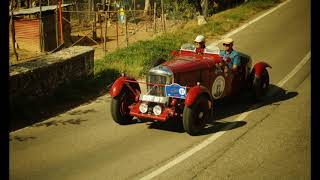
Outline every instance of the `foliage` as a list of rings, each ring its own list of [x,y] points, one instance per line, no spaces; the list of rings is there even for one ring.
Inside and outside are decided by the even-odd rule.
[[[168,18],[175,19],[190,19],[194,18],[197,14],[195,6],[187,0],[174,0],[176,1],[168,0],[164,0],[164,8],[166,12]]]

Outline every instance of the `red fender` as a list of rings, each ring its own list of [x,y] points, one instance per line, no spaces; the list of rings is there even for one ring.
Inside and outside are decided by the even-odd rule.
[[[210,98],[211,101],[212,99],[212,98],[208,89],[203,86],[197,86],[199,85],[192,87],[189,91],[185,100],[185,106],[189,107],[190,106],[193,104],[198,96],[203,93],[208,95]]]
[[[120,77],[115,81],[110,90],[110,93],[111,97],[115,97],[119,95],[124,86],[126,82],[126,80],[135,81],[136,81],[135,79],[127,77],[128,76],[124,76]],[[138,89],[140,92],[140,87],[138,84]]]
[[[255,76],[259,78],[260,78],[264,69],[268,67],[272,68],[270,65],[264,62],[259,62],[255,64],[253,68],[255,71]]]

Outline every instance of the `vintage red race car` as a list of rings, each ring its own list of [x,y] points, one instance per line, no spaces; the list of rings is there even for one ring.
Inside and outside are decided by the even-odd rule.
[[[168,61],[162,59],[158,59],[148,73],[146,77],[146,82],[139,82],[123,74],[114,83],[110,90],[111,99],[111,111],[113,120],[119,124],[127,124],[131,122],[134,117],[147,120],[164,122],[170,119],[182,119],[184,130],[191,135],[197,135],[203,128],[208,121],[214,119],[213,106],[215,101],[224,97],[234,95],[245,89],[250,90],[255,98],[261,98],[265,93],[269,86],[269,75],[266,67],[272,67],[265,62],[258,62],[251,68],[252,62],[251,57],[239,51],[241,64],[240,68],[234,72],[232,71],[224,72],[221,63],[223,60],[219,55],[219,48],[214,45],[208,45],[201,56],[195,52],[195,48],[193,44],[184,44],[179,51],[172,51],[173,58]],[[141,93],[140,84],[146,84],[147,88],[146,93]]]

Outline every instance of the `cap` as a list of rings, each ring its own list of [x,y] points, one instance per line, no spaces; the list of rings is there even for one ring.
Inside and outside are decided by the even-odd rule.
[[[222,43],[225,44],[230,44],[234,42],[232,38],[226,38],[222,40]]]
[[[205,37],[202,35],[198,35],[195,39],[194,41],[197,42],[204,42],[205,41]]]

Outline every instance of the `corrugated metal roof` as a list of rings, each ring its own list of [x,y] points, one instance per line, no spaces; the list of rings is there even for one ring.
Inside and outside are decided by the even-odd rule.
[[[38,13],[40,12],[40,8],[38,7],[33,7],[35,8],[21,9],[17,11],[14,11],[13,14],[14,16],[21,15],[28,15]],[[55,10],[57,7],[57,5],[52,5],[48,6],[42,6],[42,12]],[[62,7],[65,7],[73,5],[74,4],[62,4]],[[8,14],[11,16],[11,13]]]

